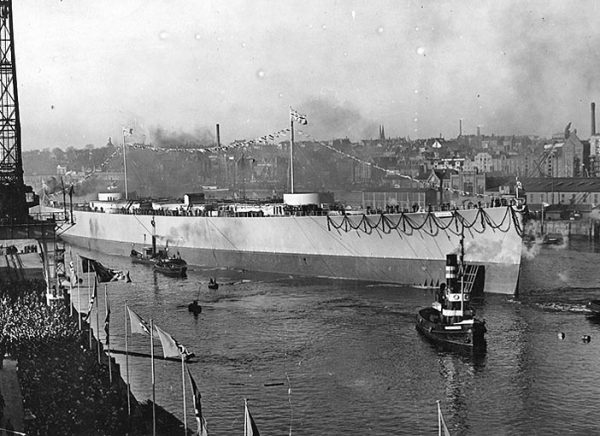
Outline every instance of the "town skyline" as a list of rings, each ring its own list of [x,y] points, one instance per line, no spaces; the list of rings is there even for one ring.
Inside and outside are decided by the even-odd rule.
[[[551,136],[571,120],[580,133],[587,131],[589,103],[600,98],[594,80],[598,65],[592,53],[600,38],[594,18],[599,7],[593,0],[570,5],[563,2],[434,2],[332,2],[210,1],[200,3],[186,0],[175,7],[166,1],[90,2],[24,0],[14,4],[15,42],[23,149],[88,144],[103,145],[109,136],[118,144],[122,127],[134,127],[137,142],[152,142],[157,131],[210,139],[218,122],[222,127],[222,143],[256,137],[287,127],[290,106],[309,117],[308,132],[317,139],[347,137],[353,140],[377,137],[377,126],[383,124],[389,137],[457,137],[459,119],[463,119],[463,133],[475,133],[478,126],[485,133]]]

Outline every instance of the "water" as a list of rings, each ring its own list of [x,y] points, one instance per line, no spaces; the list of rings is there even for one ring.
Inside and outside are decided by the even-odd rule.
[[[600,274],[598,249],[587,242],[572,241],[566,247],[543,247],[523,262],[519,298],[489,295],[475,304],[479,315],[488,321],[487,354],[477,358],[437,350],[419,336],[413,325],[417,309],[432,302],[431,290],[344,281],[315,279],[191,267],[187,279],[173,279],[154,274],[148,266],[131,264],[128,258],[109,257],[98,253],[87,253],[110,267],[128,269],[134,283],[107,285],[112,308],[111,339],[113,348],[124,350],[124,301],[141,316],[157,324],[198,355],[189,366],[202,393],[203,412],[211,435],[231,435],[243,432],[244,397],[263,435],[298,435],[422,435],[438,434],[436,400],[440,400],[446,422],[453,435],[600,434],[600,423],[594,418],[600,404],[600,388],[596,382],[600,359],[600,324],[585,316],[585,303],[592,298],[600,298]],[[181,364],[156,360],[156,401],[182,419]],[[130,374],[133,394],[139,399],[151,398],[150,359],[130,356]],[[149,338],[136,335],[129,341],[129,350],[149,353]],[[197,297],[204,309],[197,318],[187,311],[187,304]],[[187,423],[195,429],[189,383],[187,384]],[[212,275],[222,284],[217,291],[208,290],[207,282]],[[100,321],[102,326],[104,297],[100,291]],[[591,343],[582,343],[581,335],[591,335]],[[117,355],[117,360],[125,370],[125,356]],[[157,339],[154,353],[163,353]],[[565,332],[565,340],[558,339],[558,332]],[[87,291],[82,291],[82,300],[87,301]]]

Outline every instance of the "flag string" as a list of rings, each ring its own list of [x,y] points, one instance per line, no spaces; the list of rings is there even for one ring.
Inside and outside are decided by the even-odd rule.
[[[275,140],[290,133],[291,128],[284,128],[266,135],[261,136],[250,140],[237,140],[227,145],[207,147],[158,147],[150,144],[132,143],[128,144],[128,147],[135,150],[143,150],[161,153],[188,153],[192,154],[199,153],[215,153],[257,145],[262,145],[273,144]],[[308,133],[302,130],[295,130],[296,133],[306,138],[306,139],[348,159],[383,172],[386,174],[402,178],[416,183],[425,188],[438,189],[439,187],[434,183],[416,178],[406,174],[402,174],[399,170],[385,168],[377,164],[358,157],[338,149],[325,142],[317,140]],[[104,170],[110,161],[121,152],[121,148],[117,148],[100,164],[99,169],[95,168],[81,179],[71,185],[73,186],[82,184],[97,173]],[[462,196],[484,198],[490,198],[494,195],[471,192],[449,187],[444,187],[443,190],[457,194]]]

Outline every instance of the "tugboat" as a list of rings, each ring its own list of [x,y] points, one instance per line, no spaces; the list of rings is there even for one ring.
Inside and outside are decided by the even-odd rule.
[[[464,257],[461,252],[461,264],[459,268],[456,254],[447,254],[446,259],[446,278],[447,284],[441,283],[436,300],[431,306],[421,309],[416,316],[416,329],[431,342],[446,348],[472,352],[484,350],[486,345],[484,335],[486,331],[485,321],[476,319],[474,311],[470,306],[471,298],[471,292],[477,272],[477,267],[469,268],[469,274],[465,273]]]
[[[132,243],[132,248],[130,254],[130,258],[133,263],[138,263],[143,264],[152,265],[156,264],[160,259],[169,259],[168,250],[169,250],[168,241],[165,249],[157,250],[157,239],[155,229],[155,221],[153,217],[151,224],[153,228],[152,233],[152,243],[151,247],[144,247],[142,252],[136,251]]]
[[[157,252],[154,247],[144,247],[142,253],[132,248],[130,255],[131,261],[134,263],[138,263],[143,264],[152,265],[158,262],[158,260],[168,258],[167,250],[161,250]]]
[[[187,272],[187,265],[186,261],[182,259],[178,255],[177,257],[173,256],[174,257],[163,259],[159,259],[153,266],[154,271],[158,272],[171,277],[185,277]]]

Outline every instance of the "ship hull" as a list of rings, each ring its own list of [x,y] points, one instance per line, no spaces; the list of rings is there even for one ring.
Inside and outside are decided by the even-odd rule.
[[[459,251],[461,234],[453,227],[436,229],[428,222],[420,229],[407,228],[400,215],[387,215],[387,225],[377,226],[379,216],[368,217],[368,224],[356,229],[352,229],[363,217],[290,216],[280,217],[232,217],[154,216],[156,233],[160,244],[168,243],[173,253],[177,251],[191,265],[224,267],[299,275],[353,279],[411,285],[443,281],[446,254]],[[486,217],[493,223],[504,223],[495,230],[488,224],[474,224],[472,228],[464,231],[465,261],[484,266],[485,292],[514,294],[517,286],[521,256],[521,238],[511,221],[516,215],[506,208],[486,209]],[[128,256],[133,246],[147,245],[152,236],[151,215],[129,215],[74,211],[74,223],[63,230],[61,236],[67,243],[110,254]],[[460,217],[467,222],[479,223],[477,209],[460,211]],[[418,227],[427,219],[425,214],[407,214],[412,227]],[[438,218],[442,227],[451,218]]]

